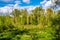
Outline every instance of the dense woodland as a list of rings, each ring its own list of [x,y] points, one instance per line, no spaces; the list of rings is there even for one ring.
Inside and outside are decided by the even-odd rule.
[[[10,15],[5,14],[7,15],[6,16],[2,15],[0,17],[0,40],[60,40],[60,10],[54,11],[53,9],[49,8],[46,9],[46,10],[40,7],[36,7],[33,11],[32,9],[31,12],[29,12],[25,9],[20,10],[16,9],[13,10],[11,14],[10,12]]]

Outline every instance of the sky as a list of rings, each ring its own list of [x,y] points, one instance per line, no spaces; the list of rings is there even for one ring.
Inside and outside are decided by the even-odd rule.
[[[51,2],[51,0],[0,0],[0,13],[5,13],[3,14],[10,12],[8,13],[12,12],[13,9],[24,9],[24,8],[28,10],[29,11],[30,11],[37,7],[38,6],[40,6],[45,9],[48,8],[55,6],[56,4]],[[59,7],[60,7],[60,6],[56,6]],[[59,0],[59,2],[60,2],[60,1]],[[60,4],[59,3],[59,5],[60,5]],[[58,9],[59,9],[59,8],[58,7]]]
[[[40,2],[44,0],[0,0],[0,7],[1,7],[5,6],[9,4],[13,4],[20,3],[19,6],[29,6],[34,5],[32,6],[39,5],[40,5]]]

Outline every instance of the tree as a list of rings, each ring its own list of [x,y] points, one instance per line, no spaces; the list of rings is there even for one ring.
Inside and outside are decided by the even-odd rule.
[[[20,11],[21,10],[15,9],[12,11],[12,14],[15,16],[19,16],[21,14]]]
[[[50,16],[53,14],[53,10],[51,8],[47,8],[46,11],[47,14],[45,15]]]
[[[21,12],[22,19],[21,17],[22,21],[22,24],[28,24],[28,11],[26,9],[22,9]]]
[[[60,14],[60,10],[58,10],[57,13]]]

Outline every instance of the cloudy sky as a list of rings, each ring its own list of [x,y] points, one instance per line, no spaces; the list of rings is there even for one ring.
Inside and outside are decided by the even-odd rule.
[[[8,5],[9,4],[13,4],[20,3],[19,6],[29,6],[34,5],[32,6],[39,5],[40,5],[40,2],[44,0],[0,0],[0,6],[3,6],[1,7]]]
[[[25,8],[29,11],[34,9],[35,7],[40,6],[41,6],[46,9],[47,8],[49,8],[55,5],[55,4],[52,3],[51,0],[0,0],[0,13],[3,13],[12,12],[13,9],[24,9]]]

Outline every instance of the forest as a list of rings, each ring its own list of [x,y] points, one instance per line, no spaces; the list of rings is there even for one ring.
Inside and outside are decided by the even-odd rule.
[[[10,12],[9,16],[8,14],[4,15],[0,15],[0,40],[60,40],[60,10],[55,11],[51,8],[47,8],[46,10],[41,7],[37,7],[33,10],[32,10],[29,12],[25,9],[20,10],[16,9],[13,10],[11,14]]]

